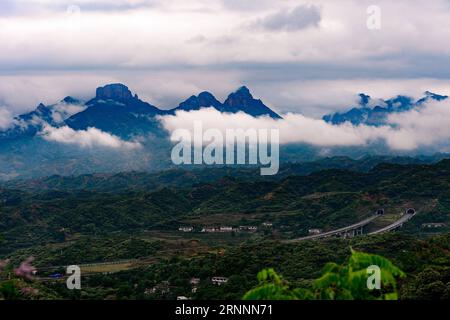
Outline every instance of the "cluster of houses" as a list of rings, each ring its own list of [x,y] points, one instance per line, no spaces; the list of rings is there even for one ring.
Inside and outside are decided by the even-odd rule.
[[[169,281],[163,281],[151,288],[146,289],[145,292],[146,295],[152,295],[154,294],[165,295],[170,293],[170,285]],[[228,283],[229,279],[226,277],[219,276],[215,276],[210,278],[210,282],[214,285],[220,286]],[[189,282],[191,286],[191,293],[197,293],[200,282],[200,278],[191,278]],[[176,300],[190,300],[190,298],[183,296],[178,296]]]
[[[255,232],[259,229],[258,228],[257,226],[240,226],[239,228],[235,228],[228,226],[221,226],[219,227],[205,227],[200,231],[203,233],[221,233],[240,232]]]
[[[257,232],[259,227],[255,226],[241,226],[237,227],[225,226],[206,226],[199,229],[197,229],[198,230],[202,233],[220,233],[243,232]],[[191,226],[179,226],[178,231],[186,233],[191,233],[196,231],[195,227]],[[273,224],[269,222],[266,222],[261,225],[265,228],[272,228]]]
[[[423,225],[422,223],[422,228],[431,229],[443,228],[447,225],[444,223],[424,223]]]
[[[196,293],[198,290],[198,286],[200,282],[200,279],[198,278],[192,278],[191,277],[190,282],[192,288],[191,291],[192,293]]]
[[[315,229],[309,229],[308,231],[310,236],[311,235],[318,235],[322,233],[322,230],[321,229],[313,228]]]
[[[162,282],[151,288],[146,289],[145,292],[146,295],[156,294],[163,295],[170,293],[170,283],[167,281],[162,281]]]
[[[212,277],[211,280],[214,285],[216,285],[220,286],[224,284],[228,283],[228,278],[224,277],[220,277],[216,276],[217,277]]]
[[[192,232],[194,231],[194,227],[179,227],[178,231],[179,229],[179,231],[187,233]]]

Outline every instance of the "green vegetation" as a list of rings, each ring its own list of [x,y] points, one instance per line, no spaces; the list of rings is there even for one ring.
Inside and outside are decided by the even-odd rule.
[[[388,260],[380,256],[357,252],[353,251],[347,263],[343,265],[339,265],[335,263],[329,263],[324,267],[321,277],[313,281],[312,289],[304,288],[299,288],[291,289],[288,282],[283,281],[281,277],[272,269],[265,269],[258,273],[259,286],[246,293],[243,298],[245,300],[371,300],[375,299],[388,300],[397,300],[398,298],[396,277],[405,277],[405,274]],[[367,269],[374,266],[380,267],[380,282],[384,291],[370,291],[367,285],[368,277]]]
[[[8,268],[16,268],[30,256],[34,257],[33,265],[38,269],[38,277],[65,270],[59,266],[107,262],[111,264],[90,267],[83,279],[82,291],[68,291],[63,282],[46,280],[42,283],[1,274],[3,297],[77,299],[175,299],[179,295],[197,299],[241,299],[250,289],[258,286],[257,275],[261,270],[267,270],[260,275],[262,285],[272,284],[279,294],[292,297],[292,288],[303,288],[302,295],[293,297],[335,299],[367,299],[373,296],[362,297],[350,284],[357,269],[348,249],[384,257],[393,263],[390,273],[396,280],[395,285],[386,278],[384,295],[375,298],[394,298],[397,291],[399,299],[433,299],[450,298],[450,228],[450,160],[445,160],[433,165],[408,165],[380,164],[373,169],[356,172],[332,169],[304,175],[292,175],[293,171],[283,172],[281,178],[269,179],[254,176],[251,169],[223,171],[215,168],[210,177],[198,172],[176,171],[144,176],[135,173],[61,178],[53,177],[44,181],[21,181],[0,190],[0,261],[10,260]],[[414,207],[419,212],[398,234],[288,243],[283,240],[307,235],[310,228],[333,229],[360,221],[381,207],[386,209],[386,215],[369,225],[369,230],[393,222],[405,208]],[[258,226],[257,232],[203,233],[199,231],[205,226]],[[210,279],[217,276],[229,279],[222,286],[214,285]],[[194,226],[194,232],[178,232],[179,226]],[[439,228],[423,228],[426,223],[442,223]],[[194,289],[190,282],[192,278],[201,279]],[[394,266],[403,271],[407,276],[398,278],[401,274]],[[335,291],[325,290],[331,285]]]
[[[222,215],[221,225],[234,220],[233,226],[246,225],[258,225],[269,219],[276,229],[282,229],[281,237],[286,238],[306,235],[311,228],[330,229],[347,225],[361,219],[380,207],[385,207],[388,213],[399,215],[406,207],[415,207],[420,213],[407,230],[411,233],[420,233],[422,223],[435,222],[448,223],[441,232],[447,232],[450,212],[450,160],[444,160],[434,165],[415,165],[403,166],[383,163],[367,173],[336,170],[319,171],[307,176],[290,176],[277,181],[260,181],[252,182],[229,177],[210,183],[203,183],[187,188],[166,187],[155,190],[134,188],[127,191],[111,192],[68,190],[21,191],[8,189],[0,189],[0,233],[3,237],[0,256],[7,255],[16,249],[50,243],[61,243],[79,234],[90,236],[108,235],[112,232],[131,234],[148,230],[177,230],[180,225],[196,223],[202,226],[202,219],[206,220],[213,215]]]
[[[297,292],[296,298],[319,299],[349,299],[348,291],[354,299],[395,298],[391,293],[397,293],[399,299],[450,299],[450,263],[449,244],[450,235],[441,236],[424,240],[418,240],[413,237],[399,234],[387,234],[381,236],[306,242],[295,244],[272,242],[247,243],[240,246],[224,247],[220,250],[200,253],[192,256],[181,251],[177,253],[165,254],[158,259],[129,268],[110,274],[92,274],[84,276],[82,282],[82,290],[71,291],[66,289],[64,282],[50,280],[43,283],[28,282],[28,286],[39,289],[40,297],[57,297],[61,299],[174,299],[178,296],[185,296],[195,299],[240,299],[252,288],[258,287],[257,274],[264,269],[275,269],[283,275],[282,285],[287,285],[289,290],[282,294],[292,294],[291,289],[302,288],[303,292]],[[362,280],[354,275],[371,263],[380,265],[381,269],[387,270],[392,276],[384,274],[382,296],[375,291],[369,296],[365,296],[366,292],[348,288],[353,284],[349,279]],[[216,276],[228,278],[228,282],[219,286],[212,283],[211,279]],[[368,252],[371,256],[359,255],[353,261],[349,246],[358,252]],[[189,282],[193,278],[198,278],[197,290],[192,293],[193,285]],[[274,273],[268,272],[265,276],[267,280],[274,281]],[[390,280],[393,276],[396,280],[395,287]],[[356,289],[360,288],[361,282],[356,282]],[[407,276],[401,277],[402,273],[398,269],[402,270]],[[331,285],[332,291],[324,290]],[[339,278],[339,286],[334,285]]]

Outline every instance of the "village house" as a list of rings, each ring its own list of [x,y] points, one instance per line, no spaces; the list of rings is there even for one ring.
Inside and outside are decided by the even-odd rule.
[[[217,228],[215,227],[205,227],[200,231],[203,233],[214,233],[218,232],[222,233],[226,233],[235,231],[232,227],[226,226],[221,226]]]
[[[436,228],[441,228],[445,227],[445,224],[443,223],[424,223],[423,225],[422,223],[422,228],[429,228],[433,229]]]
[[[217,232],[216,228],[212,227],[205,227],[200,231],[203,233],[213,233]]]
[[[219,230],[221,231],[219,232],[233,232],[233,228],[228,226],[221,226]]]
[[[218,285],[219,286],[227,283],[228,282],[228,278],[224,277],[213,277],[211,280],[214,285]]]
[[[310,235],[317,235],[322,233],[322,230],[320,229],[315,228],[313,229],[309,229],[309,231],[308,231]]]
[[[241,231],[256,232],[258,229],[258,227],[254,226],[240,226],[239,229]]]
[[[191,291],[192,293],[196,293],[198,290],[198,286],[200,282],[200,279],[198,278],[191,278],[190,281],[189,281],[192,287]]]
[[[146,289],[144,293],[147,295],[155,294],[159,294],[164,295],[170,293],[170,284],[168,281],[164,281],[151,288]]]

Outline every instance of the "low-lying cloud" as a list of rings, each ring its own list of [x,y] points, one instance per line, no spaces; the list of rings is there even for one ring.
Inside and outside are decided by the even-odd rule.
[[[232,114],[223,114],[212,108],[189,112],[182,111],[173,116],[165,116],[160,118],[164,127],[170,132],[180,128],[192,131],[194,127],[194,122],[201,121],[204,130],[211,129],[219,129],[224,135],[227,129],[233,130],[240,129],[278,129],[280,134],[280,144],[303,143],[321,147],[364,147],[376,142],[384,142],[392,151],[414,151],[424,147],[433,147],[446,152],[450,146],[450,101],[430,103],[419,109],[392,115],[388,118],[387,125],[378,127],[363,125],[356,126],[349,123],[339,125],[333,125],[319,119],[310,118],[299,114],[291,113],[283,115],[283,120],[275,120],[268,117],[255,118],[244,113]]]
[[[96,128],[89,128],[85,130],[74,130],[67,126],[58,128],[46,125],[43,129],[41,134],[43,138],[49,141],[59,142],[60,143],[76,145],[84,148],[103,147],[117,149],[136,149],[142,146],[137,142],[133,142],[125,141],[116,136],[100,130]]]
[[[61,102],[51,107],[53,108],[52,109],[52,117],[55,122],[60,123],[67,119],[73,115],[83,111],[87,108],[84,104],[76,104]]]
[[[8,128],[12,123],[12,116],[11,112],[7,109],[1,106],[0,107],[0,130],[4,130]]]

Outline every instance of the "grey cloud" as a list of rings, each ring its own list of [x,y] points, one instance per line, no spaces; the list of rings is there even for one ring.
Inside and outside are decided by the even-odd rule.
[[[192,44],[205,43],[208,39],[203,35],[199,34],[199,35],[189,38],[186,42],[188,44]]]
[[[8,16],[13,14],[17,10],[16,5],[14,2],[14,1],[9,0],[5,0],[0,2],[0,16]]]
[[[255,26],[263,27],[264,29],[276,31],[292,31],[301,30],[310,27],[317,27],[321,20],[321,16],[320,9],[313,5],[302,5],[290,10],[284,10],[270,15],[257,21]]]
[[[6,106],[13,115],[31,110],[41,101],[45,104],[54,103],[68,94],[87,99],[93,96],[96,87],[111,82],[125,82],[144,99],[162,108],[174,107],[189,95],[208,89],[221,97],[244,83],[268,104],[283,111],[299,111],[316,117],[350,107],[356,93],[365,92],[374,96],[388,97],[398,94],[414,94],[429,90],[450,95],[450,47],[446,41],[450,33],[448,11],[443,9],[444,0],[436,0],[434,5],[424,1],[396,2],[380,1],[383,11],[383,29],[376,32],[368,30],[365,23],[367,5],[363,2],[352,0],[345,6],[330,0],[318,0],[314,6],[285,7],[302,1],[239,0],[113,0],[0,0],[0,18],[2,26],[0,42],[4,44],[0,53],[0,105]],[[82,15],[80,28],[64,15],[68,5],[79,5],[83,12],[91,10],[90,14]],[[4,15],[21,15],[25,10],[34,11],[40,9],[39,17],[2,19]],[[320,28],[310,28],[305,32],[266,32],[281,30],[296,30],[318,24],[320,20]],[[144,9],[120,13],[121,8],[136,8],[140,6]],[[157,6],[162,10],[144,10],[151,5]],[[210,10],[201,12],[197,8],[206,8]],[[405,12],[401,17],[396,12]],[[249,20],[253,23],[249,31]]]
[[[24,15],[30,15],[35,14],[41,11],[43,7],[33,3],[24,3],[23,1],[11,0],[2,0],[0,3],[0,17],[10,17]]]
[[[222,3],[224,7],[231,10],[244,11],[249,11],[262,10],[272,4],[273,6],[273,0],[222,0]]]
[[[96,11],[106,12],[111,11],[122,11],[153,7],[161,5],[161,1],[155,0],[151,0],[131,1],[127,0],[105,1],[100,0],[88,1],[66,0],[50,2],[42,1],[27,2],[26,0],[2,0],[0,3],[0,16],[30,16],[44,12],[60,12],[64,13],[72,7],[79,7],[81,11]]]
[[[152,0],[129,2],[131,1],[122,0],[120,1],[107,1],[109,2],[101,1],[91,1],[86,3],[82,3],[78,4],[81,10],[86,11],[118,11],[131,10],[143,8],[148,8],[157,6],[160,2],[156,0]],[[73,0],[72,3],[73,6]]]

